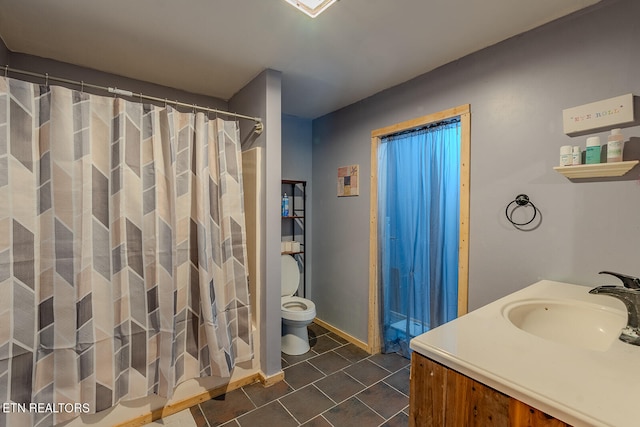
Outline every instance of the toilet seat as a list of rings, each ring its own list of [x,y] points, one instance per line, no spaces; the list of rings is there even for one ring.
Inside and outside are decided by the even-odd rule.
[[[281,294],[281,310],[283,319],[291,321],[309,321],[315,318],[316,311],[315,304],[311,301],[305,298],[294,296],[292,295],[297,291],[300,280],[300,272],[297,261],[291,255],[281,255],[281,279],[282,283]]]
[[[315,317],[316,311],[315,304],[311,301],[304,298],[293,296],[281,297],[281,304],[282,318],[286,320],[297,321],[303,321],[312,319]]]
[[[307,327],[314,319],[316,314],[316,308],[313,302],[305,298],[293,296],[297,291],[300,281],[300,270],[297,262],[291,255],[281,255],[281,315],[282,325],[281,348],[282,353],[290,355],[300,355],[308,352],[310,349]]]

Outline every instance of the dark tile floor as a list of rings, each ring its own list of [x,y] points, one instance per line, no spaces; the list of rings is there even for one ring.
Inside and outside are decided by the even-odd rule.
[[[300,356],[282,355],[282,364],[286,379],[270,387],[265,387],[258,383],[250,385],[205,402],[191,408],[192,415],[198,427],[222,427],[299,426],[320,427],[324,426],[345,427],[389,426],[387,427],[408,426],[409,360],[395,354],[385,354],[371,355],[314,323],[308,327],[312,351]]]

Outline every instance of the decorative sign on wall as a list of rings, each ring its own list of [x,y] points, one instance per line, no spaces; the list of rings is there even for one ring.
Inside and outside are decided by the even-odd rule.
[[[568,135],[581,132],[606,128],[610,128],[614,126],[634,122],[634,116],[633,93],[624,95],[563,110],[563,119],[564,133]]]
[[[338,168],[337,197],[351,196],[359,196],[359,188],[358,175],[359,165],[350,165],[348,166]]]

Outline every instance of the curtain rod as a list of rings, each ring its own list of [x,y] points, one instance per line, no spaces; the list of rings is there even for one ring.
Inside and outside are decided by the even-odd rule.
[[[0,70],[4,68],[5,78],[8,72],[36,77],[40,78],[44,78],[47,85],[50,80],[53,81],[75,85],[104,91],[118,95],[131,97],[168,104],[196,109],[211,113],[214,113],[249,120],[256,122],[256,127],[255,132],[262,132],[262,119],[258,117],[253,117],[241,114],[205,107],[198,106],[194,104],[189,104],[177,101],[171,101],[165,98],[160,98],[133,92],[115,87],[108,87],[91,84],[80,81],[51,76],[47,73],[43,74],[29,71],[12,68],[5,64]]]
[[[429,123],[413,128],[404,130],[381,137],[383,139],[391,138],[404,135],[427,130],[447,125],[461,122],[460,116],[456,116],[443,120]]]

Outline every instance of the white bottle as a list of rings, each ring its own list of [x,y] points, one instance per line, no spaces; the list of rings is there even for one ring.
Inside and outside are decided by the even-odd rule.
[[[560,149],[560,166],[568,166],[572,165],[572,146],[566,145],[567,146],[562,146]]]
[[[573,146],[572,153],[572,165],[580,165],[581,163],[581,151],[579,146]]]
[[[607,148],[607,163],[616,162],[621,162],[623,158],[624,140],[623,136],[621,133],[621,129],[617,128],[616,129],[612,129],[611,133],[608,137]]]

